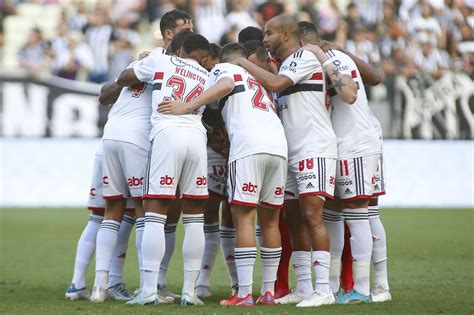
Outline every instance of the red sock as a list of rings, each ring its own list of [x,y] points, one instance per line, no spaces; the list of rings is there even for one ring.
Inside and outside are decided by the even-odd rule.
[[[277,273],[277,279],[275,285],[275,297],[280,297],[284,296],[290,292],[289,287],[288,271],[292,252],[291,246],[291,242],[289,232],[284,217],[284,208],[280,212],[279,228],[280,230],[282,245],[282,253]]]
[[[341,262],[342,263],[340,280],[340,284],[343,289],[347,291],[352,291],[354,284],[353,276],[352,265],[353,260],[351,252],[350,239],[351,236],[349,228],[347,224],[345,224],[345,238],[344,245]]]

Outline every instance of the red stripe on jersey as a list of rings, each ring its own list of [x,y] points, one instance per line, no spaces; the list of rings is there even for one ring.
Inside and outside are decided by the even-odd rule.
[[[153,80],[163,80],[164,74],[164,72],[155,72]]]
[[[351,73],[352,78],[357,78],[357,74],[356,70],[352,70]]]
[[[315,72],[317,73],[313,73],[312,78],[311,76],[310,80],[322,80],[323,78],[323,73],[321,72]]]
[[[348,161],[346,160],[344,160],[344,164],[346,175],[347,176],[349,176],[349,174]]]
[[[340,172],[341,176],[344,176],[343,169],[343,164],[341,159],[339,162],[340,166],[339,164],[340,168]]]
[[[241,81],[243,80],[241,75],[239,74],[234,74],[234,81],[237,82]]]

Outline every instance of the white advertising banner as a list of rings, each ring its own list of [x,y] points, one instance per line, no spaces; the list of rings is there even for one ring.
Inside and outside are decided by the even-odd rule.
[[[43,138],[0,138],[0,207],[85,207],[87,201],[95,151],[99,143],[99,139]],[[381,207],[474,207],[474,141],[428,141],[386,140],[384,157],[387,195],[380,197]]]

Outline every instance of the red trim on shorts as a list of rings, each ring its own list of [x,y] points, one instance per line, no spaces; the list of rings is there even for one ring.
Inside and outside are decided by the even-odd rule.
[[[154,194],[145,194],[143,197],[143,199],[176,199],[176,195],[172,195]]]
[[[357,195],[359,196],[355,196],[350,198],[340,198],[339,196],[339,200],[340,199],[347,202],[363,199],[365,199],[370,200],[372,197],[372,195],[368,196],[370,195]]]
[[[279,210],[279,209],[283,208],[283,204],[279,205],[277,205],[265,202],[263,202],[259,203],[263,206],[270,208]]]
[[[226,200],[227,198],[223,195],[210,190],[208,190],[209,196],[210,197],[214,197],[221,200]]]
[[[379,193],[375,193],[370,197],[375,198],[379,196],[384,195],[387,193],[385,192],[377,192]]]
[[[230,204],[238,205],[243,206],[254,208],[256,208],[259,206],[255,203],[250,203],[239,201],[234,199],[234,200],[231,201]]]
[[[87,207],[87,210],[94,211],[103,212],[105,211],[105,207]]]
[[[290,196],[293,196],[294,198],[295,194],[295,193],[289,191],[285,191],[285,195],[286,194]]]
[[[209,195],[194,195],[184,194],[183,193],[182,198],[193,199],[208,199],[209,197]]]
[[[103,199],[108,200],[126,199],[123,194],[119,195],[105,196],[103,196]]]
[[[131,199],[136,201],[139,200],[143,200],[143,196],[141,197],[131,197]]]
[[[322,191],[318,191],[320,192],[311,192],[299,194],[299,198],[301,199],[306,197],[315,196],[321,195],[326,197],[332,200],[334,199],[334,196],[331,195],[326,192]]]

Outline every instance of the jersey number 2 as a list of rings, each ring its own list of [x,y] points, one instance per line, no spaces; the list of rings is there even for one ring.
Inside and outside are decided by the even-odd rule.
[[[252,103],[254,108],[260,109],[263,110],[268,111],[268,106],[270,106],[274,112],[276,112],[275,108],[272,102],[270,100],[269,104],[262,101],[264,97],[265,93],[267,93],[268,98],[271,99],[271,97],[268,93],[258,81],[252,78],[249,78],[247,83],[249,88],[256,91],[252,99]]]

